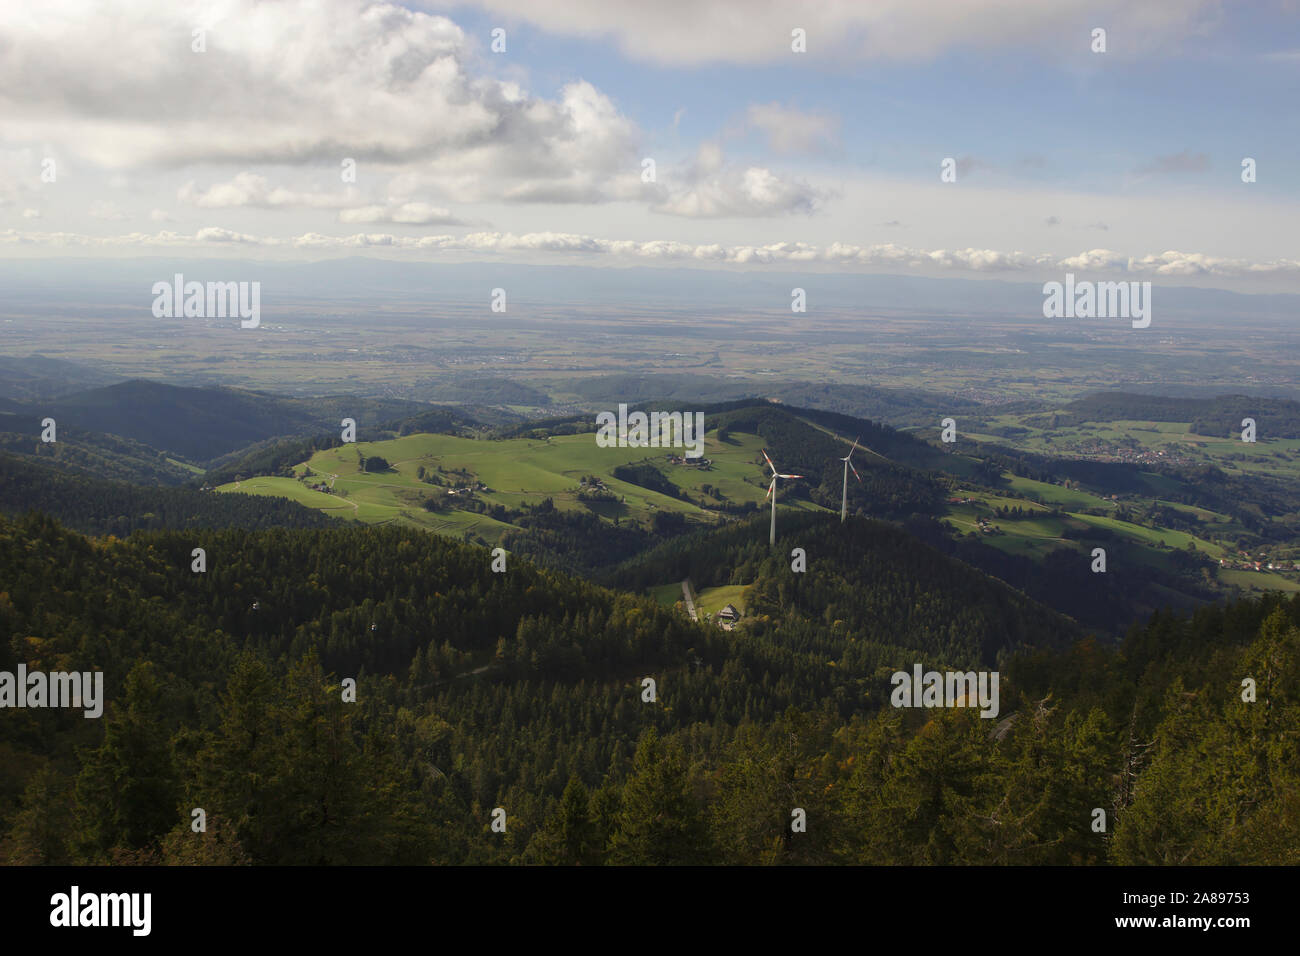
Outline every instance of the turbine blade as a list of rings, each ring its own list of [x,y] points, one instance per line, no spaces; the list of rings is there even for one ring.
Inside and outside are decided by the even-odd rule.
[[[862,480],[861,477],[854,467],[851,462],[848,462],[850,468],[857,479],[861,483]]]
[[[776,474],[775,467],[770,458],[767,454],[765,450],[762,450],[762,454],[771,468],[774,475]]]
[[[788,479],[804,478],[805,476],[800,475],[784,474],[779,474],[774,477]]]
[[[861,436],[857,436],[859,437],[855,439],[849,455],[851,458],[852,451],[856,450],[858,446],[858,442]]]
[[[765,496],[765,500],[772,495],[776,485],[776,477],[774,476],[772,481],[769,486],[767,494]]]

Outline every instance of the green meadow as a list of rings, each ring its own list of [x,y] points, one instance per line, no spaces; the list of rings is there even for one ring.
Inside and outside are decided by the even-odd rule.
[[[1117,510],[1117,502],[1076,489],[1005,475],[1012,489],[1034,493],[1061,509],[1058,514],[1036,501],[968,489],[954,492],[954,496],[970,499],[968,504],[949,504],[944,523],[959,533],[977,533],[985,543],[1009,553],[1038,559],[1064,546],[1086,554],[1095,546],[1107,546],[1104,540],[1064,537],[1064,532],[1071,528],[1078,532],[1090,526],[1117,534],[1123,543],[1130,546],[1129,555],[1145,563],[1166,565],[1168,550],[1185,550],[1189,544],[1211,559],[1235,559],[1235,551],[1205,537],[1169,528],[1146,526],[1105,515],[1083,513],[1070,508]],[[1300,591],[1300,582],[1276,572],[1215,568],[1215,577],[1222,585],[1260,593],[1267,590]],[[1198,518],[1206,527],[1230,522],[1226,516],[1206,509],[1161,501],[1169,507]],[[994,514],[997,507],[1022,509],[1026,517],[1006,518]],[[983,518],[1000,533],[986,534],[981,531],[978,519]]]
[[[742,596],[748,585],[730,585],[703,589],[696,594],[696,607],[701,616],[707,613],[714,615],[729,603],[733,605],[744,614],[745,608]]]
[[[1021,450],[1043,454],[1071,456],[1077,444],[1093,441],[1120,443],[1135,442],[1146,450],[1214,464],[1230,473],[1267,475],[1286,480],[1300,479],[1300,439],[1273,438],[1263,429],[1255,443],[1246,443],[1234,436],[1207,436],[1193,432],[1191,423],[1126,420],[1081,423],[1047,428],[1027,423],[1041,419],[1042,412],[1024,414],[1007,414],[988,417],[983,430],[974,430],[964,433],[969,439],[992,444],[1010,444]],[[1161,491],[1160,476],[1145,472],[1154,492]],[[1007,428],[1016,430],[1014,440],[997,433]]]
[[[715,434],[706,435],[705,454],[712,462],[708,470],[668,462],[669,449],[601,448],[591,433],[535,438],[488,440],[441,434],[416,434],[386,441],[353,443],[319,452],[293,469],[297,478],[255,478],[220,486],[217,490],[283,496],[334,515],[371,524],[395,522],[415,525],[442,535],[480,537],[493,544],[513,526],[486,515],[458,508],[453,497],[444,510],[428,512],[422,505],[436,490],[417,475],[421,466],[445,485],[468,482],[487,486],[473,494],[481,502],[514,510],[537,505],[549,498],[560,511],[590,511],[606,519],[648,523],[658,511],[678,513],[695,523],[715,523],[723,519],[717,504],[762,503],[766,489],[760,464],[761,437],[733,432],[721,443]],[[682,499],[613,477],[615,467],[643,462],[650,464],[686,496]],[[578,496],[583,476],[599,477],[618,501],[581,501]],[[387,460],[391,468],[385,472],[363,472],[361,459],[377,456]],[[332,494],[314,491],[299,478],[332,486]],[[817,509],[811,502],[796,501],[782,507]]]
[[[683,593],[680,581],[651,587],[648,591],[649,595],[662,605],[670,607],[683,600]]]

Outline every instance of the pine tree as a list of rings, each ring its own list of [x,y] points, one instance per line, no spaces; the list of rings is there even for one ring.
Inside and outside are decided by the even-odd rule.
[[[83,824],[82,843],[92,853],[105,853],[116,847],[134,850],[151,846],[176,823],[179,790],[175,776],[168,737],[162,722],[162,692],[155,665],[143,660],[134,666],[125,680],[122,700],[104,718],[105,728],[103,744],[88,756],[76,783],[77,813]]]
[[[694,794],[684,753],[679,742],[672,738],[662,742],[654,728],[649,728],[640,738],[633,763],[633,771],[623,789],[617,828],[610,838],[610,863],[639,865],[701,864],[709,859],[708,833],[700,803]]]

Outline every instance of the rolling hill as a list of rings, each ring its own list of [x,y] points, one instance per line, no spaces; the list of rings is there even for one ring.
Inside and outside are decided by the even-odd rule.
[[[135,380],[60,397],[34,410],[77,428],[123,436],[201,463],[272,437],[338,430],[342,417],[353,417],[362,431],[384,422],[425,411],[429,407],[415,402],[374,400],[340,396],[299,399],[223,387],[186,388],[142,380]]]
[[[137,530],[244,527],[253,529],[273,527],[325,527],[335,523],[325,513],[278,498],[249,495],[222,495],[190,488],[152,487],[84,475],[74,475],[27,458],[0,454],[0,512],[18,516],[30,510],[50,515],[68,527],[87,534],[125,536]]]

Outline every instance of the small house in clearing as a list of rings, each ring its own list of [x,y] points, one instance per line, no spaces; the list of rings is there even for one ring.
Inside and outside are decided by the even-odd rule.
[[[722,608],[717,614],[717,619],[721,622],[727,622],[734,623],[740,620],[741,614],[734,605],[729,603]]]

